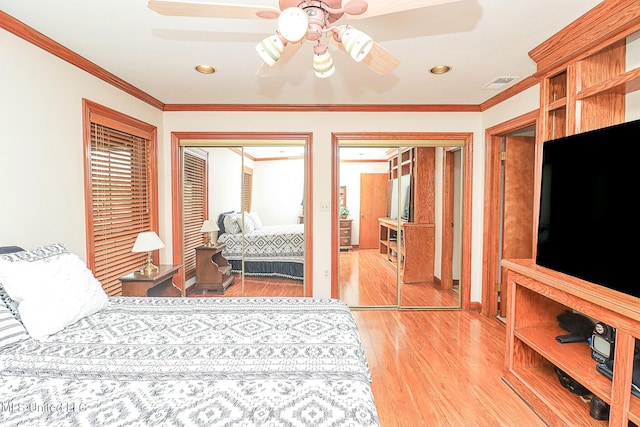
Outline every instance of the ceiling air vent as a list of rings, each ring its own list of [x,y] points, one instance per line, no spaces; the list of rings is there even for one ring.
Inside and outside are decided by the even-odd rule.
[[[484,86],[482,87],[485,89],[500,89],[505,87],[510,83],[518,78],[519,77],[507,76],[503,76],[495,79],[490,82]]]

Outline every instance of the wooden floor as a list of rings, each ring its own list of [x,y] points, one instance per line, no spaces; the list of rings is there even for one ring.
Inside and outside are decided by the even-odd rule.
[[[449,307],[456,308],[460,307],[460,296],[457,288],[444,290],[435,282],[401,283],[398,291],[396,270],[386,258],[380,254],[378,249],[356,249],[340,252],[339,261],[339,269],[340,297],[351,306],[371,307],[397,305],[408,307]]]
[[[381,426],[407,427],[430,426],[493,426],[525,427],[545,426],[544,422],[500,379],[504,371],[505,327],[500,321],[479,314],[460,311],[362,311],[354,311],[373,378],[372,386]]]

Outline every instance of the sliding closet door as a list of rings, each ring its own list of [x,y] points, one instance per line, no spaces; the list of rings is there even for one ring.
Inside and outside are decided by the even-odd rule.
[[[304,285],[305,231],[303,205],[305,194],[305,167],[304,146],[288,147],[263,145],[244,147],[244,175],[243,198],[245,205],[243,210],[244,222],[247,225],[243,231],[244,247],[244,287],[246,296],[265,296],[300,297],[304,296]]]
[[[339,261],[339,296],[351,306],[372,308],[393,306],[407,308],[459,308],[461,304],[460,283],[462,255],[462,182],[463,146],[443,146],[441,141],[415,141],[415,146],[351,146],[339,144],[339,188],[345,190],[352,232],[350,246],[340,245]],[[371,198],[382,199],[385,210],[372,221],[367,216]],[[362,227],[369,227],[373,221],[377,238],[374,247],[359,238],[367,233]],[[385,179],[379,182],[380,192],[362,184],[374,179],[375,174],[384,174]]]
[[[202,222],[207,219],[215,222],[219,231],[213,233],[217,248],[198,248],[192,244],[183,246],[184,259],[196,258],[195,275],[186,277],[187,286],[193,286],[188,294],[211,297],[259,296],[305,296],[304,278],[305,268],[305,229],[303,204],[305,197],[305,147],[302,141],[299,146],[273,146],[253,144],[233,146],[223,144],[209,146],[199,140],[197,147],[183,147],[183,150],[190,150],[201,153],[206,162],[206,183],[197,186],[206,188],[206,208],[199,207],[199,212],[183,212],[183,219],[202,215]],[[184,209],[192,209],[192,203],[184,203],[191,198],[196,185],[190,177],[184,175],[182,180],[183,202]],[[201,233],[199,237],[203,246],[209,239],[209,233]],[[216,270],[224,272],[220,278],[221,286],[215,284]],[[233,282],[228,281],[229,268]],[[190,241],[184,232],[183,241]],[[202,279],[199,283],[198,270]]]
[[[379,224],[397,223],[397,203],[392,215],[390,201],[392,191],[389,173],[388,158],[397,155],[398,149],[393,147],[339,147],[339,186],[343,195],[340,199],[338,209],[343,214],[339,220],[339,291],[339,296],[351,306],[381,307],[396,306],[398,302],[398,262],[395,244],[397,240],[397,227],[381,228]]]

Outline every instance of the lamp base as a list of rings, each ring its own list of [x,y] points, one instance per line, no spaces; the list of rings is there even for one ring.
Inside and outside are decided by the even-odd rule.
[[[148,256],[146,265],[141,269],[139,271],[140,274],[147,276],[149,276],[155,273],[160,269],[151,262],[152,257],[151,252],[148,252]]]

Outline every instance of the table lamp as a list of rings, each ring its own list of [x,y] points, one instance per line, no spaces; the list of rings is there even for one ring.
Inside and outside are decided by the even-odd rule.
[[[158,271],[158,267],[152,264],[152,251],[163,248],[165,245],[154,231],[148,231],[139,233],[131,251],[135,253],[142,252],[148,252],[147,263],[139,272],[144,275],[148,276],[157,271]]]
[[[212,220],[205,220],[201,228],[200,232],[209,232],[209,241],[204,246],[211,247],[215,246],[217,238],[217,232],[220,230],[216,222]]]

